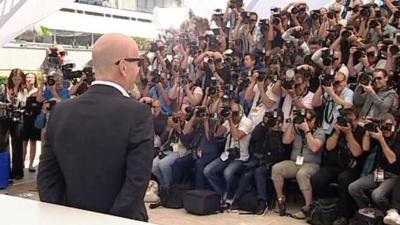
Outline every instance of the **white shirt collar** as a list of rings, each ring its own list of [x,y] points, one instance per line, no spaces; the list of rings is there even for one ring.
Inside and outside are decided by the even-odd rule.
[[[130,97],[127,91],[118,84],[110,81],[105,81],[97,80],[93,82],[92,81],[92,85],[103,85],[110,86],[115,88],[119,91],[120,91],[122,95],[126,97]]]

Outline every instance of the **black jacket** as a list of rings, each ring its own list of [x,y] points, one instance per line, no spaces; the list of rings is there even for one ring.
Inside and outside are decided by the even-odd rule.
[[[151,112],[147,106],[124,96],[114,87],[103,85],[94,85],[84,94],[76,98],[56,105],[50,117],[45,138],[45,144],[41,155],[37,180],[38,184],[40,200],[46,202],[64,205],[138,220],[147,221],[148,217],[143,200],[150,176],[153,153],[153,144],[154,132]]]

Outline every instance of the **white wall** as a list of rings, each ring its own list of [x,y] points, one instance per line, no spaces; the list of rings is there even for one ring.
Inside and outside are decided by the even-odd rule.
[[[0,75],[7,75],[10,70],[14,68],[19,68],[25,71],[34,71],[39,69],[42,62],[45,56],[45,48],[32,48],[4,47],[0,49]],[[68,57],[72,62],[76,64],[76,69],[81,69],[87,61],[88,62],[91,58],[91,50],[79,50],[67,49],[68,53]]]

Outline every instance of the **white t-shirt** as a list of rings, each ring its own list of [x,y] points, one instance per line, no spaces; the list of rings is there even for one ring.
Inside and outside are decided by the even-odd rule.
[[[293,100],[289,94],[288,93],[284,93],[284,102],[282,106],[283,116],[284,114],[284,120],[283,129],[285,132],[287,128],[289,124],[288,122],[287,124],[287,120],[292,118],[293,114],[293,110],[295,110],[297,109],[293,102]],[[302,102],[307,109],[312,109],[312,101],[314,94],[313,92],[309,91],[308,90],[304,97],[300,97],[300,98]]]
[[[248,119],[252,120],[253,124],[254,127],[258,125],[263,119],[265,112],[269,112],[274,110],[275,109],[279,106],[280,97],[277,95],[273,93],[272,89],[274,85],[274,83],[272,83],[268,85],[268,89],[265,93],[269,99],[270,99],[276,102],[275,103],[272,107],[268,108],[264,105],[261,98],[259,89],[257,85],[253,88],[254,93],[254,97],[251,109],[248,115]]]
[[[332,131],[339,115],[339,111],[342,107],[334,102],[332,98],[326,93],[324,93],[324,97],[328,102],[325,103],[325,107],[323,115],[323,119],[322,128],[324,129],[325,133],[330,134]],[[353,104],[353,92],[350,88],[346,88],[341,92],[340,97],[342,99],[346,102]],[[330,123],[326,122],[327,118]]]
[[[238,147],[239,147],[240,151],[240,158],[237,160],[243,161],[247,161],[249,157],[249,152],[248,150],[249,144],[251,137],[251,133],[253,129],[253,125],[251,120],[244,116],[243,116],[240,122],[239,123],[238,129],[242,131],[247,135],[238,141],[236,141],[233,137],[231,138],[230,128],[229,121],[225,121],[223,125],[227,130],[227,134],[228,133],[226,142],[225,147],[225,151],[223,152],[222,153],[220,157],[222,161],[224,161],[228,160],[228,157],[229,153],[227,150],[231,148]]]

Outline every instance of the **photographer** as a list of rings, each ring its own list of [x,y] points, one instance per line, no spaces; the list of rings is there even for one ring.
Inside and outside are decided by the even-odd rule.
[[[362,148],[362,141],[365,131],[363,127],[359,126],[356,113],[354,109],[350,108],[341,110],[340,115],[333,131],[326,140],[326,151],[323,155],[322,164],[320,170],[310,178],[314,196],[320,198],[328,198],[336,196],[329,187],[330,183],[338,183],[338,195],[339,199],[338,204],[338,217],[333,224],[336,225],[347,225],[349,219],[354,215],[354,205],[351,197],[348,192],[348,185],[359,178],[363,167],[364,155]]]
[[[389,77],[385,69],[375,69],[372,76],[368,74],[364,74],[360,75],[359,80],[360,80],[359,84],[356,88],[354,95],[353,102],[355,106],[360,108],[359,117],[365,117],[367,116],[375,118],[380,118],[384,113],[388,112],[393,108],[397,107],[398,97],[395,89],[394,89],[388,85],[388,81]]]
[[[160,101],[161,105],[161,110],[162,114],[167,115],[169,115],[172,111],[172,102],[169,96],[169,92],[170,94],[172,87],[171,89],[170,83],[167,78],[167,74],[164,72],[159,73],[159,71],[158,70],[154,70],[151,74],[152,74],[152,78],[151,82],[154,83],[149,92],[149,96],[154,99],[158,99]]]
[[[376,17],[375,19],[370,19],[367,25],[369,32],[370,39],[371,43],[373,43],[377,44],[380,39],[384,36],[388,35],[389,36],[394,36],[394,35],[397,31],[397,29],[388,23],[389,17],[388,11],[384,9],[380,9],[380,17]]]
[[[164,42],[161,40],[157,40],[156,42],[151,44],[150,48],[148,51],[151,53],[153,53],[153,57],[149,57],[151,58],[151,68],[154,70],[168,72],[168,69],[166,64],[164,60],[165,60],[167,53],[166,51]],[[144,54],[147,55],[149,54]]]
[[[274,164],[282,161],[285,157],[285,150],[282,141],[283,133],[281,129],[283,122],[283,115],[281,110],[277,109],[270,112],[266,112],[262,121],[256,126],[251,135],[250,148],[250,158],[248,162],[244,163],[245,172],[243,174],[240,179],[238,187],[233,199],[233,203],[243,195],[247,189],[248,186],[254,182],[257,194],[258,206],[256,214],[263,215],[267,208],[267,194],[270,190],[267,190],[267,178],[269,178],[271,174],[271,169]]]
[[[204,72],[204,76],[206,77],[200,78],[203,80],[201,80],[204,85],[204,87],[208,87],[210,85],[210,81],[211,77],[215,76],[216,77],[219,84],[221,85],[232,82],[231,81],[231,73],[230,69],[227,64],[224,63],[223,57],[221,53],[217,52],[207,51],[207,52],[200,54],[196,59],[196,64],[200,66],[200,67]]]
[[[9,134],[11,137],[12,155],[11,178],[18,180],[24,178],[23,144],[23,109],[26,105],[27,91],[25,87],[26,77],[22,70],[18,69],[12,69],[6,83],[8,84],[0,86],[0,104],[1,108],[0,121],[0,151],[7,151],[8,147]]]
[[[183,128],[185,123],[185,116],[183,112],[172,113],[172,116],[168,118],[167,126],[164,132],[161,137],[161,145],[159,154],[153,160],[152,173],[158,180],[159,185],[164,186],[169,186],[173,178],[172,167],[175,161],[179,158],[186,156],[189,152],[187,149],[186,145],[183,144],[181,138],[183,132]]]
[[[371,202],[369,197],[364,192],[368,190],[373,190],[371,196],[373,201],[380,210],[385,211],[391,208],[391,204],[387,196],[391,191],[395,184],[397,178],[400,172],[398,158],[400,155],[400,142],[398,134],[395,130],[397,123],[392,114],[388,113],[383,113],[382,120],[383,124],[375,124],[374,122],[365,126],[366,130],[363,140],[362,147],[364,151],[368,151],[372,154],[375,154],[374,161],[374,166],[372,169],[373,172],[360,178],[349,185],[348,189],[350,194],[354,199],[360,209],[368,208]]]
[[[161,106],[161,102],[157,99],[152,99],[150,102],[151,110],[153,117],[153,121],[155,137],[154,139],[155,155],[156,153],[157,155],[160,150],[161,144],[161,137],[165,130],[167,125],[168,117],[167,115],[163,114],[162,113]]]
[[[254,53],[256,46],[256,36],[258,17],[257,13],[253,12],[248,12],[244,11],[241,15],[240,14],[239,21],[233,31],[233,36],[234,40],[240,39],[242,41],[243,45],[241,51],[241,52],[246,53]]]
[[[174,102],[173,108],[178,110],[185,111],[186,106],[187,107],[193,107],[198,106],[201,102],[204,94],[202,89],[194,84],[189,80],[188,76],[181,76],[177,78],[176,77],[174,83],[171,89],[168,94],[169,99]]]
[[[221,202],[225,203],[224,207],[229,208],[232,203],[232,200],[234,192],[234,176],[241,171],[244,162],[248,160],[249,156],[248,149],[251,136],[250,135],[253,128],[252,121],[245,117],[242,107],[236,103],[232,103],[230,106],[230,110],[226,111],[226,108],[220,112],[220,116],[225,116],[225,121],[218,129],[215,135],[217,137],[224,135],[228,135],[226,137],[225,151],[219,157],[207,165],[204,169],[204,174],[208,180],[213,189],[222,197]],[[223,173],[223,179],[219,176]],[[226,112],[229,115],[225,115]]]
[[[263,74],[259,74],[262,73],[258,71],[254,71],[253,75],[249,78],[251,82],[245,93],[245,99],[250,102],[252,102],[250,113],[248,114],[248,118],[253,121],[253,126],[258,125],[263,119],[263,117],[266,112],[270,112],[277,108],[280,101],[280,96],[275,95],[272,90],[275,84],[271,75]]]
[[[282,39],[285,41],[288,41],[292,42],[297,46],[299,46],[302,51],[303,56],[304,55],[306,55],[310,54],[310,50],[309,47],[303,37],[304,32],[303,27],[299,26],[298,26],[287,29],[282,35]]]
[[[278,80],[273,88],[273,92],[277,95],[281,95],[284,99],[282,107],[282,110],[284,114],[284,123],[283,130],[285,131],[289,125],[288,121],[293,115],[293,110],[312,109],[312,101],[314,94],[310,91],[309,91],[307,86],[309,81],[305,78],[303,74],[296,74],[293,76],[294,72],[295,71],[291,69],[286,71],[286,76],[282,80]]]
[[[284,179],[292,178],[296,177],[299,187],[302,192],[305,202],[305,206],[302,207],[301,211],[292,215],[295,218],[300,219],[304,219],[309,212],[312,199],[312,192],[310,180],[311,176],[315,174],[319,169],[322,153],[320,150],[325,141],[325,134],[323,130],[317,127],[316,118],[316,113],[312,110],[308,109],[297,112],[291,123],[283,136],[283,144],[289,144],[293,143],[290,160],[286,160],[275,164],[272,168],[271,178],[273,181],[277,196],[280,216],[285,215],[286,207],[286,199],[283,193]]]
[[[63,86],[63,82],[62,78],[61,73],[60,71],[55,72],[55,70],[48,75],[46,77],[45,87],[43,87],[44,83],[42,82],[39,83],[38,92],[36,99],[37,102],[44,102],[45,100],[49,100],[53,98],[57,99],[57,101],[59,101],[66,100],[70,98],[70,94],[68,89]]]
[[[351,47],[350,51],[350,55],[348,61],[348,68],[352,77],[357,76],[358,73],[362,71],[369,72],[373,72],[375,68],[376,69],[384,69],[386,64],[386,60],[384,59],[380,59],[378,52],[378,47],[375,45],[370,44],[362,48],[352,47]],[[360,62],[354,66],[353,61],[358,62]]]
[[[336,72],[340,72],[344,74],[347,78],[350,74],[349,70],[346,65],[342,63],[342,53],[340,50],[334,49],[325,48],[321,48],[312,55],[311,59],[322,71],[333,70]]]
[[[67,53],[61,45],[55,45],[45,50],[46,51],[46,55],[42,63],[40,68],[43,72],[47,74],[51,72],[61,68],[62,65],[66,64],[67,60],[66,58],[67,54]]]
[[[330,134],[334,128],[337,118],[339,115],[339,110],[342,108],[346,109],[352,107],[353,103],[353,91],[347,88],[347,78],[342,72],[337,72],[335,76],[332,76],[328,74],[323,75],[320,79],[321,84],[315,93],[313,97],[312,103],[313,107],[323,107],[322,123],[322,127],[326,132]]]
[[[173,175],[172,184],[181,183],[186,174],[187,174],[194,169],[195,177],[195,189],[207,189],[208,184],[203,172],[205,167],[212,161],[216,159],[220,153],[217,141],[214,135],[215,121],[211,114],[207,113],[207,108],[203,106],[192,108],[190,120],[186,123],[183,131],[184,135],[189,136],[191,140],[190,149],[191,153],[183,157],[176,160],[173,166]]]
[[[294,25],[295,26],[301,26],[306,30],[310,30],[311,24],[311,19],[307,12],[308,11],[308,7],[305,1],[301,1],[297,2],[292,2],[281,11],[287,11],[291,6],[290,15],[290,24]]]

